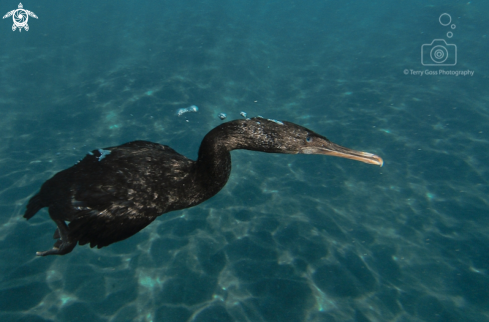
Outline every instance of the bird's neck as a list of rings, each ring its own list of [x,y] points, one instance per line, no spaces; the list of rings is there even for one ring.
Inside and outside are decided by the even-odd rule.
[[[283,153],[283,152],[275,148],[270,140],[271,136],[261,127],[260,122],[253,120],[237,120],[224,123],[210,131],[204,138],[199,149],[198,159],[195,165],[192,177],[193,184],[197,191],[204,191],[204,195],[198,197],[203,201],[218,193],[224,186],[229,178],[231,170],[231,156],[230,151],[237,149],[243,149],[266,152]]]
[[[233,135],[227,131],[221,129],[221,131],[214,129],[205,136],[200,146],[198,156],[194,170],[194,182],[198,185],[202,185],[198,191],[205,191],[206,199],[211,197],[219,192],[225,185],[229,178],[231,170],[231,156],[230,151],[235,148],[229,145],[229,135]]]

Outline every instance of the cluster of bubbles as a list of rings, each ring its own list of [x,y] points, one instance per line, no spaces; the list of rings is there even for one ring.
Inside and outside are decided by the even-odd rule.
[[[181,108],[176,111],[176,115],[179,116],[181,116],[186,113],[191,112],[198,112],[199,108],[195,105],[192,105],[186,108]],[[224,120],[228,117],[227,116],[225,113],[219,113],[218,116],[219,119]],[[243,111],[242,111],[239,113],[242,117],[247,118],[247,113]],[[271,120],[274,121],[276,120]]]
[[[221,113],[217,116],[222,120],[226,119],[227,115],[225,113]],[[242,117],[247,118],[247,113],[243,111],[241,111],[240,114]]]
[[[439,21],[442,26],[446,26],[450,25],[450,27],[452,30],[456,28],[456,26],[455,24],[451,24],[452,20],[451,16],[447,13],[440,14]],[[447,38],[452,38],[453,36],[453,34],[450,30],[447,34]]]
[[[186,113],[191,112],[196,112],[200,109],[195,105],[192,105],[186,108],[181,108],[176,111],[177,116],[180,116]]]

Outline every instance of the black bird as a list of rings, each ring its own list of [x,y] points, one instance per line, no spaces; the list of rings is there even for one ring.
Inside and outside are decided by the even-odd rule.
[[[384,161],[376,155],[349,149],[338,145],[304,127],[288,122],[283,122],[261,118],[229,121],[211,130],[204,138],[200,146],[197,161],[190,160],[167,146],[145,141],[134,141],[118,146],[95,150],[91,152],[75,165],[56,174],[42,185],[40,192],[30,199],[24,217],[30,220],[42,207],[48,207],[50,218],[58,225],[53,237],[57,240],[52,249],[37,253],[38,256],[55,255],[63,255],[72,251],[77,243],[81,245],[89,243],[91,247],[100,248],[132,236],[148,225],[159,216],[165,213],[194,206],[214,196],[225,186],[231,171],[231,150],[244,149],[270,153],[305,154],[320,154],[342,157],[382,166]]]

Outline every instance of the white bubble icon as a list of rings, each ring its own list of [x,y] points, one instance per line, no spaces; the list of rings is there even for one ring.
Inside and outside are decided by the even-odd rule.
[[[446,13],[440,14],[439,21],[442,26],[448,26],[451,22],[452,20],[450,15]]]

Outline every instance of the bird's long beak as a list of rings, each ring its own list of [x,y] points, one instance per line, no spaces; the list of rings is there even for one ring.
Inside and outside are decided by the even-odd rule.
[[[365,152],[358,151],[341,146],[334,143],[329,141],[322,142],[321,146],[314,146],[306,147],[301,150],[301,153],[308,154],[315,154],[328,155],[350,159],[360,161],[365,163],[378,165],[382,167],[383,165],[383,159],[377,155]]]

